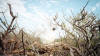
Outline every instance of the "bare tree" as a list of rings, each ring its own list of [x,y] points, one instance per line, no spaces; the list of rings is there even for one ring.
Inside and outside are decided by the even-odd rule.
[[[15,27],[14,26],[16,25],[13,25],[14,22],[17,17],[18,16],[16,16],[13,14],[11,4],[8,4],[9,8],[9,12],[12,18],[11,22],[10,23],[9,25],[7,21],[7,20],[4,14],[6,12],[0,12],[1,13],[3,14],[5,20],[4,21],[1,17],[0,20],[2,24],[0,25],[4,31],[5,32],[1,32],[0,37],[0,46],[2,49],[5,55],[7,54],[7,47],[9,40],[8,41],[9,37],[8,37],[10,33],[12,33],[16,36],[14,37],[17,37],[15,33],[14,34]]]

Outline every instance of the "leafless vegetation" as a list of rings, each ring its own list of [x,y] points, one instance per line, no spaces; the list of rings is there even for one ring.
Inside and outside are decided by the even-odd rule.
[[[22,30],[18,30],[20,31],[17,33],[15,33],[16,25],[14,23],[18,16],[15,16],[13,13],[12,9],[11,4],[8,4],[9,8],[9,11],[10,15],[12,18],[11,23],[10,21],[9,25],[7,19],[5,15],[6,12],[0,12],[3,16],[5,18],[0,17],[0,30],[3,30],[1,31],[0,32],[0,55],[11,56],[16,56],[14,55],[23,56],[21,55],[27,56],[25,55],[30,56],[99,56],[100,54],[100,50],[99,52],[100,48],[100,20],[95,20],[97,19],[95,14],[93,12],[89,13],[85,10],[86,6],[87,6],[88,2],[87,3],[82,9],[79,14],[78,13],[75,17],[74,14],[72,18],[71,19],[70,17],[71,21],[66,20],[66,18],[64,17],[61,19],[67,21],[65,22],[60,23],[56,20],[58,19],[58,15],[57,15],[53,18],[55,23],[55,25],[56,25],[62,29],[64,31],[65,35],[63,38],[57,39],[56,39],[54,43],[50,44],[42,44],[40,38],[35,38],[35,36],[32,36]],[[71,32],[66,28],[67,26],[66,22],[69,22],[73,27],[73,32]],[[53,31],[57,30],[55,29],[57,28],[53,28]]]

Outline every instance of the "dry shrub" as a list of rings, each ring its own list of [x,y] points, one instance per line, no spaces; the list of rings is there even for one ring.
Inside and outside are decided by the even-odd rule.
[[[61,29],[66,32],[64,32],[65,36],[63,38],[55,40],[55,42],[51,44],[46,45],[41,43],[41,39],[34,36],[34,35],[35,34],[31,35],[23,31],[23,29],[19,30],[19,32],[17,33],[14,32],[16,28],[14,24],[12,23],[14,23],[16,18],[18,17],[14,15],[13,14],[13,13],[11,9],[12,9],[10,4],[8,4],[9,8],[9,12],[12,18],[11,22],[9,23],[11,24],[8,24],[6,18],[3,19],[5,19],[4,21],[1,17],[0,19],[1,23],[0,26],[1,26],[0,30],[4,29],[0,33],[0,54],[5,55],[12,55],[12,56],[16,55],[20,56],[24,55],[25,56],[25,55],[32,56],[99,56],[100,52],[99,49],[100,51],[100,20],[96,20],[96,15],[95,17],[94,13],[90,13],[90,15],[85,9],[86,5],[87,7],[88,1],[87,3],[83,8],[79,14],[71,18],[75,18],[70,22],[69,22],[73,27],[73,32],[70,32],[66,27],[66,22],[62,22],[60,25],[58,21],[57,23],[58,16],[57,15],[53,18],[55,23],[55,25],[56,25],[61,28]],[[53,28],[53,32],[54,31],[57,29]],[[5,12],[0,12],[0,13],[5,14],[3,13]],[[66,20],[65,17],[64,20]],[[4,16],[6,15],[2,15]]]

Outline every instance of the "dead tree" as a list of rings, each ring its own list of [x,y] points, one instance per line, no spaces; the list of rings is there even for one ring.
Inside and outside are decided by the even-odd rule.
[[[4,31],[5,32],[1,32],[0,41],[0,46],[2,49],[4,53],[4,54],[8,54],[6,53],[7,51],[7,45],[9,41],[8,39],[9,39],[8,35],[12,32],[15,36],[16,38],[16,34],[14,32],[15,28],[13,24],[15,20],[15,19],[18,17],[13,14],[11,4],[8,4],[9,8],[9,12],[11,17],[12,17],[12,19],[9,25],[4,14],[6,12],[0,12],[3,14],[5,21],[1,20],[3,19],[1,17],[0,20],[2,24],[0,25]],[[3,26],[2,27],[2,25],[3,25]]]

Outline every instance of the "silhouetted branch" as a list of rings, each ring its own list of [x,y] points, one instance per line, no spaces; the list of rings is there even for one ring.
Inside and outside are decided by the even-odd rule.
[[[22,31],[22,41],[24,52],[23,51],[24,56],[25,56],[25,49],[24,38],[23,39],[24,35],[23,30]]]
[[[9,5],[8,3],[10,14],[12,16],[12,20],[9,26],[8,27],[6,32],[5,33],[5,37],[8,33],[10,29],[11,30],[12,25],[14,21],[17,16],[14,16],[12,11],[10,3]]]
[[[89,2],[89,0],[88,0],[84,7],[82,9],[80,13],[81,13],[81,18],[74,21],[77,22],[75,21],[80,21],[84,19],[85,19],[85,18],[87,14],[87,11],[86,13],[85,9]]]

